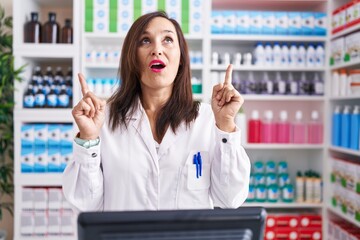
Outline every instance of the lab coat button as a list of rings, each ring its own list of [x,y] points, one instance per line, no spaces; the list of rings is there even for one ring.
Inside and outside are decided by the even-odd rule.
[[[223,138],[222,141],[223,143],[227,143],[227,139],[225,138]]]
[[[96,153],[92,153],[92,155],[90,155],[94,158],[98,156],[97,155]]]

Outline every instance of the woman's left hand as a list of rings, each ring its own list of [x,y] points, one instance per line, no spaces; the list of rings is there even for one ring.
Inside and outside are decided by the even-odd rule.
[[[235,117],[238,112],[244,101],[244,100],[240,94],[233,86],[231,83],[232,79],[232,65],[230,64],[227,69],[225,78],[224,83],[217,84],[213,88],[212,98],[211,103],[214,114],[217,127],[221,130],[227,132],[231,132],[235,131]]]

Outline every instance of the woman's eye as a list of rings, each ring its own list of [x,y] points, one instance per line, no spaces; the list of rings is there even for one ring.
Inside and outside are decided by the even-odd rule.
[[[166,43],[172,43],[173,41],[173,39],[169,37],[166,37],[165,40]]]
[[[150,40],[147,38],[145,38],[141,40],[141,44],[146,44],[150,43]]]

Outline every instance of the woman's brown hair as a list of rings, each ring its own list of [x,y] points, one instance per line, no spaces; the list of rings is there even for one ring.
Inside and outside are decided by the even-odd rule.
[[[125,38],[123,45],[120,62],[120,68],[118,72],[121,80],[121,85],[113,95],[108,100],[110,112],[109,123],[112,132],[118,127],[122,126],[128,127],[129,120],[138,106],[138,99],[141,99],[141,95],[140,74],[141,70],[137,56],[137,52],[140,42],[140,38],[150,21],[157,17],[162,17],[170,21],[175,27],[179,42],[180,52],[180,65],[174,81],[172,93],[169,99],[158,112],[156,123],[156,134],[161,140],[165,134],[167,128],[170,126],[174,133],[184,120],[187,126],[197,117],[199,108],[199,102],[193,101],[191,82],[191,78],[190,63],[187,43],[179,25],[174,19],[169,18],[165,12],[159,11],[146,14],[140,17],[134,22]]]

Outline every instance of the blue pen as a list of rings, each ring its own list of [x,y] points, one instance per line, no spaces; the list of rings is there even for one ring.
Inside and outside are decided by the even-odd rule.
[[[194,154],[193,159],[193,164],[197,165],[196,166],[196,178],[199,178],[199,166],[197,156],[198,155]]]
[[[198,152],[197,157],[197,161],[199,165],[199,175],[202,176],[202,160],[200,152]]]

